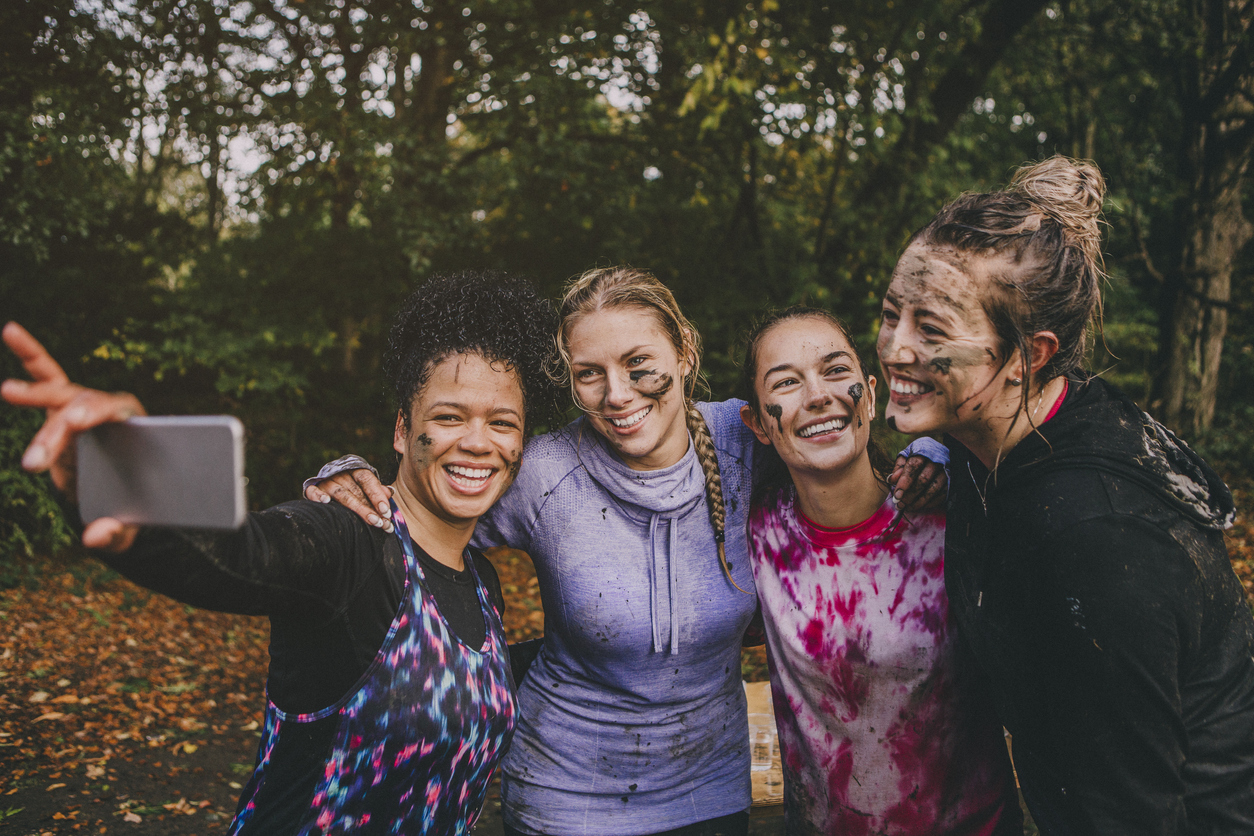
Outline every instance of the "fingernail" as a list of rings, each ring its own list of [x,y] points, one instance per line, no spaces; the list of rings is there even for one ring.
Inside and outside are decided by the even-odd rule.
[[[371,525],[375,527],[382,527],[382,521],[379,517],[374,514],[370,514],[367,518],[367,522]]]
[[[384,526],[384,530],[388,533],[394,533],[394,527],[391,522],[386,522]]]
[[[86,420],[87,416],[87,410],[81,406],[77,406],[69,408],[65,415],[67,421],[72,424],[79,424]]]
[[[386,502],[380,502],[378,506],[381,514],[384,518],[389,519],[391,518],[391,513],[390,508]]]
[[[48,456],[47,450],[41,445],[32,445],[24,454],[22,460],[23,467],[29,470],[32,470],[44,467],[47,462]]]
[[[324,504],[328,504],[332,501],[329,495],[324,494],[320,496],[318,501]]]

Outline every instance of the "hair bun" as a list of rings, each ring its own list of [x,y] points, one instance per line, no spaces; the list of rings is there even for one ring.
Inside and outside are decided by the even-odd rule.
[[[1099,223],[1105,192],[1105,182],[1100,170],[1092,162],[1056,155],[1043,161],[1017,170],[1007,189],[1023,195],[1061,226],[1072,240],[1096,265],[1101,263],[1101,237]]]

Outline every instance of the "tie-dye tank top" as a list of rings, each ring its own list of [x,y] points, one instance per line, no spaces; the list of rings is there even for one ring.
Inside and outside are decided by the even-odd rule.
[[[393,518],[405,561],[406,577],[403,600],[376,658],[353,689],[335,705],[310,714],[286,713],[268,699],[258,765],[244,792],[230,834],[276,833],[317,834],[345,833],[468,834],[478,818],[491,776],[512,737],[517,712],[502,623],[477,575],[474,580],[488,635],[479,649],[465,647],[447,625],[426,585],[403,515],[393,501]],[[307,812],[299,821],[275,822],[265,814],[265,798],[280,799],[286,788],[265,786],[268,773],[279,758],[309,756],[311,738],[327,740],[323,776],[308,801]],[[474,574],[474,562],[468,557],[465,564]]]

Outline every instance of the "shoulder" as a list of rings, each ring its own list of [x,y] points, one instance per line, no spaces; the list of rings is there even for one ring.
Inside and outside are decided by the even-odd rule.
[[[297,536],[309,539],[333,542],[337,540],[355,544],[363,538],[376,540],[381,544],[388,535],[381,530],[368,525],[350,510],[336,502],[324,503],[314,502],[302,499],[283,503],[250,515],[250,519],[260,526],[267,537],[288,537]]]
[[[697,406],[707,423],[717,449],[723,453],[747,460],[751,454],[756,439],[740,417],[741,407],[746,405],[745,401],[736,399],[714,402],[699,402]]]

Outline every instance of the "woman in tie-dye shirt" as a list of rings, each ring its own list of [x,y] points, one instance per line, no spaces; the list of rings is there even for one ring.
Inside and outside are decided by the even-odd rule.
[[[749,521],[749,546],[766,629],[769,666],[784,771],[787,829],[790,834],[1020,834],[1021,816],[1000,724],[966,677],[956,650],[943,582],[944,516],[940,513],[902,513],[883,476],[887,463],[874,451],[869,428],[875,414],[875,386],[840,323],[819,309],[793,308],[769,317],[751,334],[743,370],[747,401],[741,416],[760,441],[779,455],[762,464]]]

